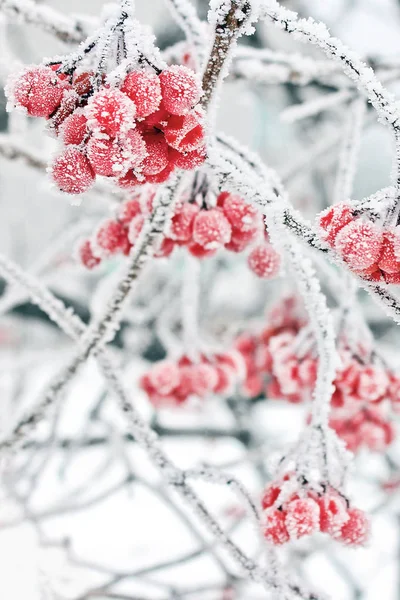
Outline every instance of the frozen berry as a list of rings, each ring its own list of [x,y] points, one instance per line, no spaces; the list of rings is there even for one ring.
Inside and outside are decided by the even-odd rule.
[[[201,90],[198,79],[193,71],[184,66],[177,65],[173,65],[164,70],[160,75],[160,79],[163,103],[165,109],[174,115],[182,115],[187,114],[192,107],[198,103],[201,94]]]
[[[221,210],[214,208],[216,209],[203,210],[195,217],[193,229],[193,241],[201,246],[206,250],[214,250],[218,249],[231,240],[231,227],[229,222],[223,214]]]
[[[343,227],[337,235],[335,241],[335,247],[352,269],[359,270],[367,269],[376,263],[379,259],[381,251],[383,238],[382,233],[378,226],[369,221],[364,222],[358,219]]]
[[[282,511],[271,507],[266,509],[263,514],[263,529],[264,537],[271,543],[275,545],[281,545],[289,541],[290,537],[285,522],[285,513]]]
[[[251,252],[248,258],[248,264],[250,269],[260,278],[271,279],[278,275],[280,268],[281,261],[280,256],[270,244],[266,243],[255,247]]]
[[[145,133],[143,137],[145,142],[147,155],[142,164],[141,169],[144,175],[154,175],[159,173],[165,169],[169,165],[168,152],[168,147],[163,134],[161,133]]]
[[[135,104],[136,108],[136,117],[141,118],[146,117],[158,110],[161,102],[161,84],[158,76],[150,71],[141,70],[129,73],[126,77],[121,87],[121,91],[125,93]]]
[[[255,207],[248,203],[239,196],[235,195],[228,195],[223,202],[223,212],[233,228],[239,232],[247,232],[254,231],[260,220],[260,215],[258,211]]]
[[[291,539],[296,539],[313,533],[319,530],[320,510],[318,504],[311,498],[301,499],[293,500],[288,504],[285,522],[287,530]]]
[[[356,546],[362,546],[366,544],[368,540],[370,531],[370,526],[369,521],[365,513],[361,509],[353,508],[348,510],[348,519],[341,529],[340,540],[347,545]]]
[[[123,225],[118,221],[110,219],[102,224],[99,228],[96,234],[95,239],[96,246],[98,246],[103,254],[107,255],[111,255],[122,250],[125,247],[127,238],[127,232]]]
[[[79,194],[88,190],[92,185],[95,179],[95,175],[91,166],[86,156],[76,148],[72,147],[68,147],[63,153],[56,158],[50,168],[50,172],[55,183],[61,191],[71,194]]]
[[[203,116],[199,111],[191,111],[190,113],[184,116],[173,116],[168,120],[168,124],[164,131],[165,139],[169,146],[182,153],[188,153],[196,150],[204,145],[204,139]]]
[[[57,108],[61,102],[65,88],[66,82],[61,81],[50,67],[42,66],[32,66],[26,68],[23,72],[16,77],[10,77],[6,87],[6,94],[10,101],[16,105],[24,107],[30,116],[48,118]]]
[[[162,395],[168,395],[180,384],[180,372],[178,366],[173,361],[165,360],[155,365],[151,370],[149,374],[149,379],[151,384],[158,393]]]
[[[115,88],[102,88],[93,95],[89,100],[86,109],[86,113],[89,123],[89,127],[95,131],[99,131],[107,134],[113,137],[123,134],[133,128],[136,111],[135,104],[123,93],[119,90]]]
[[[92,269],[101,263],[101,259],[93,254],[93,250],[91,244],[89,240],[84,240],[80,245],[78,249],[78,254],[81,261],[84,266],[88,269]]]
[[[141,206],[138,198],[134,198],[122,204],[119,210],[118,216],[118,220],[124,225],[128,227],[133,218],[141,214]]]
[[[203,164],[206,158],[206,148],[203,146],[198,149],[194,150],[190,152],[179,152],[171,147],[169,150],[169,160],[173,162],[176,167],[185,170],[192,170],[198,167]]]
[[[181,242],[187,242],[191,239],[193,228],[194,220],[200,209],[197,204],[185,202],[176,208],[169,227],[168,234],[171,239]]]
[[[87,121],[86,117],[82,111],[76,110],[65,119],[61,127],[61,132],[63,140],[66,145],[77,145],[81,144],[84,140],[87,133]]]
[[[395,239],[400,237],[393,232],[385,232],[383,237],[383,241],[381,254],[378,263],[379,268],[383,270],[386,273],[391,274],[400,273],[400,263],[396,255],[395,250],[396,245],[400,244],[400,239]]]
[[[337,235],[342,228],[350,223],[354,218],[350,206],[343,202],[342,202],[329,207],[318,215],[319,226],[322,229],[321,236],[329,245],[333,246]]]

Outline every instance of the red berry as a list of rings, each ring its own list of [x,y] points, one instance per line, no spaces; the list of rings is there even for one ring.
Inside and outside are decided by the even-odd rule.
[[[133,218],[141,214],[141,206],[139,200],[136,198],[132,198],[134,199],[129,200],[121,205],[118,215],[118,219],[124,226],[128,227]]]
[[[198,79],[193,71],[183,66],[177,65],[173,65],[164,70],[160,75],[160,79],[163,103],[165,109],[174,115],[182,115],[187,114],[192,107],[198,103],[201,94],[201,90]]]
[[[156,175],[169,166],[168,151],[168,147],[163,134],[161,133],[145,133],[143,136],[145,142],[147,154],[146,158],[142,161],[141,169],[144,175]]]
[[[327,533],[333,537],[336,537],[340,535],[341,528],[348,519],[347,508],[346,501],[338,494],[329,490],[318,500],[318,502],[320,509],[320,530],[325,533]]]
[[[318,504],[311,498],[293,500],[288,504],[285,522],[290,538],[295,539],[311,534],[319,530],[320,512]]]
[[[191,111],[190,113],[184,116],[173,116],[168,120],[168,124],[164,131],[165,139],[169,146],[182,153],[192,152],[204,146],[204,137],[203,118],[199,111]]]
[[[264,524],[263,529],[264,537],[271,543],[275,545],[281,545],[289,541],[290,537],[286,527],[285,518],[285,512],[271,507],[266,509],[263,514],[263,522]]]
[[[190,369],[191,385],[192,393],[200,397],[203,397],[212,391],[218,383],[218,375],[215,367],[209,364],[194,364]]]
[[[41,117],[48,118],[57,108],[60,104],[67,84],[61,81],[50,67],[42,66],[28,67],[20,74],[16,77],[10,77],[6,87],[6,94],[10,101],[19,106],[25,107],[29,115],[36,117]]]
[[[277,485],[271,482],[264,490],[261,503],[262,503],[262,508],[265,509],[270,507],[274,505],[279,496],[281,492],[281,488]]]
[[[382,247],[383,235],[378,226],[369,221],[356,220],[343,227],[337,235],[335,241],[335,248],[352,269],[359,270],[364,270],[373,266],[379,259]]]
[[[149,379],[150,383],[156,392],[162,395],[169,395],[175,388],[179,386],[180,380],[180,371],[177,365],[173,362],[169,360],[164,360],[155,365],[151,370],[149,374]]]
[[[87,132],[87,121],[86,117],[82,111],[77,110],[69,115],[63,122],[61,128],[61,132],[63,140],[66,145],[80,145],[84,140],[86,136]]]
[[[281,261],[280,256],[270,244],[266,243],[255,247],[251,252],[248,258],[248,264],[250,269],[260,278],[271,279],[277,276],[279,272]]]
[[[256,229],[260,221],[260,214],[256,207],[248,203],[239,196],[235,195],[228,195],[224,200],[222,209],[224,214],[233,228],[240,232],[250,232]]]
[[[187,247],[190,253],[191,254],[195,257],[200,259],[203,258],[214,256],[217,251],[216,249],[208,250],[206,249],[202,246],[198,244],[192,242]]]
[[[141,70],[132,72],[127,75],[121,87],[121,91],[125,93],[136,105],[136,117],[141,118],[146,117],[158,110],[161,102],[161,85],[158,76],[150,71]]]
[[[87,146],[88,157],[93,168],[97,174],[109,177],[123,174],[133,167],[141,163],[146,155],[146,148],[142,136],[134,128],[121,139],[116,138],[112,139],[92,136]]]
[[[319,226],[322,229],[321,236],[329,245],[333,246],[337,235],[342,228],[350,223],[354,218],[350,206],[343,202],[342,202],[329,207],[318,215]]]
[[[174,169],[174,166],[170,163],[163,170],[156,174],[152,175],[147,175],[146,178],[146,182],[153,184],[158,184],[163,183],[168,180],[170,176]]]
[[[118,178],[117,182],[120,187],[124,189],[129,189],[134,188],[137,186],[142,185],[147,182],[144,177],[137,178],[139,177],[134,171],[130,170],[122,177]]]
[[[97,245],[104,255],[111,255],[123,250],[125,248],[127,239],[127,232],[123,225],[118,221],[117,221],[111,219],[104,222],[99,228],[95,237],[96,247]]]
[[[185,170],[192,170],[198,167],[203,164],[206,158],[206,149],[204,145],[198,149],[194,150],[190,152],[183,153],[176,150],[172,148],[169,149],[169,160],[178,168]]]
[[[396,255],[395,250],[395,245],[400,244],[400,240],[398,235],[393,232],[384,232],[383,237],[382,251],[378,263],[379,268],[389,274],[395,274],[400,272],[400,263]]]
[[[58,63],[56,64],[50,65],[51,70],[56,73],[57,77],[62,81],[68,81],[69,77],[70,76],[66,73],[61,73],[63,72],[57,73],[55,72],[62,67],[62,63]]]
[[[75,90],[79,96],[88,95],[93,89],[93,78],[95,77],[95,73],[93,71],[87,72],[75,73],[73,77],[73,86]]]
[[[93,130],[108,134],[112,137],[126,133],[133,128],[136,111],[135,104],[123,93],[119,90],[115,88],[104,88],[94,93],[89,100],[86,109],[86,113],[89,123],[89,127]]]
[[[183,204],[177,207],[171,221],[168,232],[169,237],[174,240],[181,242],[188,242],[192,236],[194,220],[200,209],[198,205],[186,202],[183,203]]]
[[[206,250],[214,250],[218,249],[231,240],[231,227],[229,222],[220,210],[216,208],[215,209],[205,210],[201,210],[197,216],[195,217],[193,229],[193,241],[201,246]]]
[[[164,258],[170,256],[173,251],[175,247],[175,245],[174,241],[170,239],[165,237],[162,241],[162,242],[159,248],[155,253],[155,257],[160,258]]]
[[[361,369],[359,376],[357,391],[358,394],[361,399],[371,402],[375,402],[382,399],[387,391],[389,384],[389,380],[384,369],[381,367],[371,365]]]
[[[93,254],[93,250],[91,244],[89,240],[84,240],[80,245],[78,249],[78,254],[80,259],[82,263],[86,268],[91,269],[95,268],[101,261],[101,259]]]
[[[370,532],[370,523],[364,511],[356,508],[348,509],[348,519],[341,529],[340,540],[347,545],[356,546],[362,546],[366,544],[368,540]]]
[[[60,155],[56,158],[50,168],[50,170],[53,180],[60,190],[70,194],[79,194],[89,190],[95,179],[95,175],[91,166],[86,156],[77,149],[73,147],[69,147]]]
[[[155,133],[155,130],[160,131],[164,131],[168,124],[171,114],[164,109],[165,108],[161,108],[150,115],[137,125],[139,129],[143,132],[150,132]]]

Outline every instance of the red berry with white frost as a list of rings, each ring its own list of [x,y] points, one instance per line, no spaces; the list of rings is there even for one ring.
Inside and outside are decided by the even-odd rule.
[[[348,510],[348,519],[341,529],[340,536],[340,541],[347,545],[354,546],[364,546],[368,541],[370,533],[370,522],[364,511],[356,508],[352,508]]]
[[[382,248],[383,236],[381,229],[372,222],[358,219],[343,227],[337,235],[335,241],[335,248],[347,263],[351,269],[358,270],[364,270],[372,267],[378,262]]]
[[[320,513],[320,509],[316,501],[311,498],[306,498],[304,499],[297,499],[290,502],[289,503],[286,510],[286,517],[285,522],[287,530],[291,539],[297,539],[307,535],[309,535],[319,530]]]
[[[185,202],[176,208],[169,227],[168,234],[171,239],[181,242],[187,242],[191,239],[193,230],[194,220],[200,210],[197,204]]]
[[[166,110],[174,115],[185,115],[198,103],[201,94],[201,90],[198,79],[193,71],[184,66],[178,65],[173,65],[164,70],[159,76],[161,87],[163,105]]]
[[[285,512],[271,507],[265,510],[263,514],[263,533],[266,540],[275,545],[280,545],[284,544],[290,540],[289,533],[286,526]]]
[[[336,237],[343,227],[351,223],[354,219],[351,208],[348,204],[342,202],[329,207],[320,213],[318,217],[318,221],[321,231],[321,236],[329,245],[333,246],[335,242]]]
[[[260,215],[257,209],[252,205],[246,202],[244,199],[236,195],[230,194],[224,199],[222,208],[224,214],[233,228],[234,228],[239,232],[249,232],[254,230],[260,222]]]
[[[143,137],[145,144],[147,155],[144,159],[141,165],[141,170],[144,175],[155,175],[163,171],[169,165],[168,150],[168,146],[162,133],[145,133]]]
[[[280,270],[281,260],[280,256],[272,246],[272,245],[266,243],[255,247],[251,252],[248,258],[248,263],[249,267],[258,277],[266,279],[271,279],[277,276]]]
[[[123,224],[118,221],[110,219],[102,224],[97,231],[95,238],[95,243],[103,255],[112,255],[124,249],[127,242],[127,231],[123,225]]]
[[[122,92],[116,88],[102,88],[89,98],[85,112],[89,123],[89,127],[95,132],[105,133],[112,137],[125,134],[133,127],[136,114],[136,105]]]
[[[27,67],[20,75],[10,77],[5,90],[8,98],[14,104],[25,108],[30,116],[48,118],[57,108],[60,104],[65,90],[69,85],[65,82],[61,81],[50,67],[42,66]]]
[[[321,532],[327,533],[333,537],[337,537],[340,535],[341,529],[345,523],[349,519],[347,511],[347,505],[345,499],[336,492],[328,490],[318,501],[320,512],[320,528]]]
[[[94,268],[101,263],[101,259],[94,255],[93,251],[92,246],[89,240],[84,240],[78,248],[78,255],[82,263],[86,268],[90,270]]]
[[[231,240],[231,226],[221,210],[214,208],[216,209],[203,210],[197,215],[194,221],[193,232],[193,241],[206,250],[210,250],[210,251],[218,249]]]
[[[180,371],[176,364],[172,361],[168,360],[164,360],[156,364],[151,370],[149,374],[149,380],[151,384],[158,393],[162,395],[168,395],[180,384]]]
[[[86,156],[81,151],[74,147],[68,147],[64,152],[55,159],[50,168],[51,175],[54,182],[60,190],[69,194],[80,194],[88,190],[93,185],[95,178],[95,174]]]
[[[162,97],[161,92],[161,86],[159,78],[156,74],[150,71],[141,70],[129,73],[126,77],[121,87],[121,91],[125,93],[134,103],[136,107],[136,118],[143,118],[148,116],[157,111],[160,105]]]
[[[195,151],[204,145],[204,138],[203,115],[199,110],[195,110],[184,116],[173,116],[169,118],[168,123],[164,130],[165,139],[169,146],[182,153]]]
[[[68,116],[63,122],[60,129],[63,141],[67,145],[80,145],[84,140],[87,134],[87,119],[83,111],[78,109]]]

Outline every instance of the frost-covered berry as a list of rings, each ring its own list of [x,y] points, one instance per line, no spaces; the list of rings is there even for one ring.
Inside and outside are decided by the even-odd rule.
[[[92,269],[96,267],[96,266],[100,264],[101,260],[100,258],[94,255],[93,250],[91,244],[89,240],[84,240],[78,248],[78,255],[83,265],[88,269]]]
[[[263,493],[262,500],[261,499],[262,508],[265,509],[270,507],[274,505],[279,496],[281,492],[281,488],[277,485],[271,482],[265,489]]]
[[[186,202],[176,208],[174,215],[171,220],[168,232],[169,237],[174,240],[181,242],[188,242],[192,236],[194,220],[200,210],[198,205]]]
[[[50,67],[42,66],[32,66],[26,68],[22,73],[17,76],[11,76],[8,81],[5,91],[8,98],[14,104],[25,108],[30,116],[48,118],[57,108],[60,104],[67,84],[61,81]]]
[[[190,152],[179,152],[171,147],[169,150],[169,160],[178,168],[185,170],[192,170],[198,167],[203,164],[207,156],[206,152],[206,148],[203,146],[198,149],[194,150]]]
[[[234,228],[232,230],[232,234],[231,239],[229,243],[225,245],[225,248],[230,251],[237,253],[244,251],[248,247],[251,242],[255,240],[259,232],[259,227],[250,231],[244,231],[246,232],[239,231]]]
[[[165,139],[169,146],[182,153],[185,152],[191,152],[196,150],[204,145],[204,138],[203,115],[198,111],[191,111],[190,113],[184,116],[173,116],[169,118],[168,123],[164,130]]]
[[[151,370],[149,374],[149,379],[156,392],[162,395],[168,395],[180,384],[180,371],[177,365],[172,361],[168,360],[164,360],[155,365]]]
[[[347,509],[346,501],[338,494],[329,490],[318,500],[320,511],[320,528],[321,532],[327,533],[333,537],[336,537],[340,535],[341,529],[347,520],[349,519]]]
[[[154,175],[159,173],[165,169],[169,165],[168,150],[168,146],[162,133],[145,133],[143,136],[146,147],[147,155],[142,164],[141,169],[144,175]]]
[[[98,137],[92,137],[87,146],[87,154],[90,162],[95,172],[99,175],[110,177],[125,174],[128,170],[141,164],[146,155],[146,147],[143,139],[139,132],[134,129],[128,132],[122,139],[116,138],[114,139]]]
[[[128,227],[133,218],[141,214],[141,205],[138,198],[133,198],[125,202],[121,206],[118,215],[118,219],[124,226]]]
[[[111,219],[104,222],[97,231],[95,238],[96,245],[104,255],[112,255],[124,249],[127,241],[127,231],[120,221],[116,221]]]
[[[352,269],[357,270],[363,270],[371,267],[378,261],[381,252],[383,237],[382,232],[378,226],[369,221],[356,220],[343,227],[337,235],[335,241],[335,248]]]
[[[271,507],[266,509],[263,514],[263,533],[265,538],[271,543],[275,545],[281,545],[289,541],[290,537],[285,522],[285,512]]]
[[[118,177],[117,182],[119,186],[124,189],[131,189],[135,188],[140,185],[146,183],[144,176],[139,178],[137,173],[133,170],[129,170],[126,174],[121,177]]]
[[[80,151],[74,147],[68,147],[64,152],[55,159],[50,168],[50,172],[53,179],[58,188],[62,191],[71,194],[79,194],[89,190],[95,179],[95,174],[86,156]]]
[[[258,210],[239,196],[231,194],[225,198],[223,205],[223,212],[233,228],[240,232],[246,232],[253,231],[257,226],[260,220],[260,216]]]
[[[384,396],[388,389],[389,383],[389,379],[384,369],[381,367],[370,365],[361,369],[359,376],[357,391],[360,398],[367,401],[374,402],[383,399]]]
[[[223,214],[221,210],[217,209],[211,209],[209,210],[203,210],[195,217],[193,229],[193,241],[197,244],[201,246],[206,250],[214,250],[218,249],[231,240],[231,227],[229,222]]]
[[[356,546],[362,546],[366,544],[369,538],[370,530],[370,525],[369,520],[364,511],[356,508],[352,508],[348,510],[348,519],[341,529],[340,540],[347,545]]]
[[[61,133],[63,141],[67,145],[80,145],[84,140],[86,136],[87,132],[87,119],[83,112],[84,111],[77,110],[69,115],[63,122],[61,128]]]
[[[158,173],[151,175],[146,175],[146,182],[153,184],[158,184],[163,183],[168,180],[171,174],[174,170],[174,165],[170,163],[163,169],[163,170]]]
[[[249,267],[258,277],[268,279],[274,278],[278,275],[281,263],[280,256],[271,245],[266,243],[266,244],[259,245],[254,248],[249,255],[248,262]]]
[[[192,393],[200,397],[203,397],[212,391],[216,386],[218,382],[218,375],[216,370],[211,364],[195,364],[190,368],[191,385]]]
[[[158,76],[150,71],[141,70],[129,73],[126,77],[121,87],[121,91],[125,93],[136,105],[136,118],[143,118],[148,116],[158,110],[162,99],[161,92],[161,84]]]
[[[214,249],[208,250],[199,244],[192,242],[187,246],[189,252],[195,257],[200,259],[209,257],[214,256],[218,249]]]
[[[381,253],[378,263],[378,267],[386,273],[391,274],[400,273],[400,263],[395,251],[395,247],[400,243],[400,237],[393,232],[385,232],[383,236],[383,241]]]
[[[293,500],[288,504],[285,522],[287,530],[291,539],[296,539],[313,533],[319,530],[320,513],[320,509],[317,503],[311,498]]]
[[[164,258],[170,256],[173,251],[175,247],[175,243],[174,241],[170,239],[165,237],[162,241],[160,246],[156,252],[155,253],[155,257],[158,258]]]
[[[118,89],[114,88],[102,88],[90,97],[85,111],[88,119],[90,128],[95,131],[99,131],[114,137],[125,133],[133,127],[136,113],[136,106],[125,94]]]
[[[183,115],[188,113],[192,107],[196,105],[200,99],[201,91],[198,79],[193,71],[184,66],[178,65],[173,65],[164,70],[160,75],[160,79],[163,103],[164,108],[173,115]]]
[[[92,92],[93,88],[93,80],[97,75],[92,71],[88,71],[90,72],[84,71],[86,72],[76,73],[74,74],[72,83],[73,87],[80,97],[81,96],[87,95]]]
[[[321,229],[321,236],[329,245],[333,246],[337,235],[342,228],[354,220],[353,214],[349,205],[343,202],[342,202],[329,207],[318,215],[318,222]]]

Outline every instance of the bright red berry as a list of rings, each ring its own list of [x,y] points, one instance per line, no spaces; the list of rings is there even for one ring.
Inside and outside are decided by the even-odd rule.
[[[67,84],[61,81],[50,67],[42,66],[32,66],[27,68],[17,76],[12,76],[8,81],[6,88],[6,94],[10,101],[17,105],[25,108],[30,116],[48,118],[57,108],[60,104]]]
[[[285,522],[287,530],[291,539],[296,539],[313,533],[319,530],[320,513],[320,509],[317,503],[311,498],[293,500],[288,504]]]
[[[178,366],[171,360],[165,360],[156,364],[151,370],[149,374],[149,380],[156,392],[162,395],[169,395],[175,388],[179,386],[180,380],[180,371]]]
[[[188,113],[190,109],[198,103],[201,94],[201,90],[198,79],[193,71],[184,66],[178,65],[173,65],[164,70],[160,75],[160,79],[163,103],[165,109],[173,115],[183,115]]]
[[[91,244],[89,240],[84,240],[78,248],[78,254],[81,261],[84,266],[88,269],[92,269],[101,263],[101,259],[93,254],[93,250]]]
[[[289,541],[290,537],[285,522],[285,512],[271,507],[265,510],[263,514],[263,529],[264,537],[271,543],[275,545],[281,545]]]
[[[366,544],[369,538],[370,530],[370,523],[364,511],[356,508],[348,509],[348,519],[341,529],[340,540],[347,545],[356,546],[362,546]]]
[[[277,485],[271,482],[265,489],[263,493],[262,500],[262,508],[265,509],[270,507],[274,505],[279,496],[281,492],[281,488]]]
[[[95,174],[86,156],[80,151],[73,147],[68,147],[63,153],[56,158],[50,168],[50,172],[53,179],[58,188],[62,191],[71,194],[79,194],[88,190],[92,185],[95,179]]]
[[[136,113],[136,106],[126,95],[116,88],[102,88],[90,97],[85,111],[89,122],[89,126],[92,130],[107,134],[112,137],[125,134],[133,127]]]
[[[335,248],[352,269],[359,270],[364,270],[373,266],[379,259],[382,247],[383,235],[379,227],[370,221],[363,221],[358,219],[343,227],[337,235],[335,241]]]
[[[118,215],[118,219],[124,226],[128,227],[133,218],[141,214],[141,206],[138,198],[133,198],[125,202],[120,207]]]
[[[320,511],[320,530],[325,533],[327,533],[333,537],[339,536],[341,529],[348,518],[346,501],[338,494],[329,490],[318,500]]]
[[[168,124],[164,131],[165,139],[169,146],[182,153],[192,152],[204,146],[204,138],[203,115],[198,111],[192,111],[188,114],[183,116],[173,116],[168,120]]]
[[[278,275],[281,263],[281,259],[280,256],[270,244],[267,243],[257,246],[252,250],[248,258],[248,264],[250,269],[260,278],[271,279]]]
[[[247,202],[239,196],[231,194],[224,199],[222,210],[224,214],[233,228],[239,232],[247,232],[254,231],[257,227],[260,221],[260,214],[257,209],[257,208]]]
[[[122,139],[117,138],[113,139],[100,137],[91,137],[87,146],[87,152],[89,160],[95,172],[99,175],[110,177],[124,174],[131,168],[141,164],[146,155],[146,147],[141,134],[134,129],[126,134]]]
[[[228,221],[220,209],[214,208],[216,209],[203,210],[195,217],[193,229],[193,241],[197,244],[201,246],[206,250],[214,250],[218,249],[231,240],[231,227]]]
[[[333,246],[337,235],[342,228],[350,223],[354,219],[351,208],[348,204],[342,202],[329,207],[318,215],[318,220],[321,231],[321,236],[329,245]]]
[[[181,242],[188,242],[192,236],[194,220],[200,210],[198,205],[192,203],[184,202],[176,208],[169,227],[168,234],[171,239]]]
[[[61,128],[61,133],[63,140],[66,145],[80,145],[84,140],[87,134],[87,119],[83,112],[84,111],[77,110],[69,115],[63,122]]]
[[[112,255],[122,250],[126,246],[127,236],[127,231],[120,221],[110,220],[104,222],[99,228],[96,234],[95,239],[96,246],[98,246],[102,253],[106,255]]]
[[[144,175],[154,175],[159,173],[165,169],[169,165],[168,151],[168,147],[163,134],[161,133],[145,133],[143,136],[146,147],[147,155],[142,164],[141,169]]]
[[[400,263],[396,255],[395,250],[395,245],[400,244],[400,240],[398,234],[397,235],[393,232],[385,232],[383,235],[383,241],[381,254],[378,263],[379,268],[383,270],[386,273],[391,274],[400,273]]]
[[[176,167],[185,170],[192,170],[198,167],[203,164],[206,158],[206,148],[203,146],[199,148],[190,152],[179,152],[173,148],[169,148],[169,160],[173,162]]]
[[[135,104],[136,108],[136,117],[141,118],[146,117],[158,110],[162,99],[161,92],[161,84],[158,76],[150,71],[142,70],[129,73],[126,77],[121,87],[121,91],[125,93]]]

